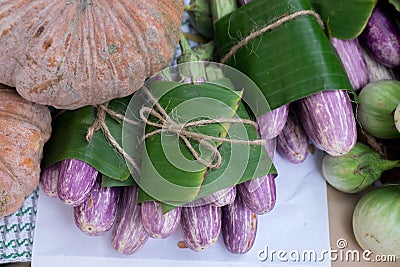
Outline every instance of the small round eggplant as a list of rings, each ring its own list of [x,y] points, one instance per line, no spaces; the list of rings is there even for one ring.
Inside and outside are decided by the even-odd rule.
[[[248,252],[252,247],[256,238],[258,218],[257,214],[251,211],[244,202],[239,193],[235,200],[232,204],[222,207],[222,235],[224,243],[228,251],[235,254],[243,254]]]
[[[270,111],[264,114],[257,118],[257,122],[259,126],[259,130],[261,138],[266,139],[272,139],[279,135],[285,124],[287,119],[289,108],[289,104],[287,104],[275,109]]]
[[[179,225],[180,221],[181,213],[181,207],[177,207],[165,213],[163,213],[162,207],[160,202],[154,201],[147,201],[142,203],[141,204],[141,213],[142,223],[145,229],[152,238],[166,238],[172,235],[176,230]]]
[[[276,201],[276,192],[275,175],[269,173],[268,175],[253,179],[237,185],[238,192],[241,196],[241,199],[251,211],[257,214],[263,214],[267,213],[273,209],[275,205]]]
[[[84,233],[90,236],[100,236],[110,230],[115,220],[118,209],[120,191],[120,187],[101,187],[101,179],[98,179],[93,187],[87,200],[78,206],[74,207],[74,220],[77,227]]]
[[[218,239],[220,233],[221,227],[221,208],[208,204],[200,206],[188,206],[182,207],[181,216],[181,231],[183,239],[188,248],[194,251],[202,251],[207,249],[216,243]]]
[[[296,113],[290,108],[288,118],[286,123],[280,134],[278,135],[277,140],[276,150],[283,158],[292,163],[297,164],[301,163],[307,158],[309,151],[309,141],[308,137],[298,119]]]
[[[343,65],[345,71],[354,90],[358,91],[362,89],[369,81],[368,70],[362,51],[358,38],[355,38],[347,40],[332,37],[331,42],[333,46],[337,52],[340,58]]]
[[[111,241],[113,248],[119,253],[129,255],[134,253],[143,247],[149,238],[149,235],[142,224],[141,213],[141,209],[138,203],[138,186],[128,186],[123,188],[122,194],[120,202],[119,210],[115,224],[112,230]]]
[[[57,189],[59,173],[60,173],[60,162],[56,162],[48,167],[42,171],[40,179],[40,184],[43,191],[47,196],[54,198],[58,197]]]
[[[378,3],[375,7],[369,19],[365,28],[359,37],[363,42],[365,46],[375,57],[379,61],[385,66],[393,68],[400,65],[400,30],[393,17],[389,14],[389,10],[386,10],[382,4]]]
[[[310,95],[301,99],[296,102],[296,113],[302,126],[311,142],[319,149],[333,156],[343,155],[349,152],[355,145],[357,138],[357,130],[355,117],[350,98],[346,90],[329,90]]]
[[[60,172],[58,180],[57,192],[60,200],[64,202],[65,204],[73,206],[77,206],[83,203],[89,196],[89,194],[95,183],[98,175],[98,171],[90,165],[85,162],[79,160],[73,159],[63,159],[60,164]]]
[[[237,187],[233,186],[231,187],[225,188],[202,198],[205,202],[215,206],[220,207],[224,206],[233,202],[236,196],[236,188]]]

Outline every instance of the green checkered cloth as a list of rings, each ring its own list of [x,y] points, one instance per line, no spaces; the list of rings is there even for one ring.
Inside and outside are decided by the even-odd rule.
[[[3,217],[0,221],[0,264],[19,262],[27,262],[31,261],[32,252],[33,238],[37,208],[37,204],[39,193],[37,188],[33,193],[27,196],[21,208],[11,215]]]

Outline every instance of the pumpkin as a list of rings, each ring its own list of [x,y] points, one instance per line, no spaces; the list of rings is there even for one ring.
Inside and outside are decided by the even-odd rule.
[[[74,109],[87,105],[94,105],[106,102],[112,99],[126,96],[131,94],[142,85],[145,79],[159,71],[170,63],[178,43],[184,4],[182,0],[100,0],[96,1],[84,0],[68,0],[64,1],[44,0],[29,1],[21,0],[1,0],[0,9],[0,82],[15,88],[22,97],[30,101],[63,109]]]
[[[26,196],[33,192],[38,186],[40,175],[40,164],[44,143],[50,138],[51,130],[51,114],[47,107],[25,100],[13,89],[0,84],[0,218],[16,211],[23,203]]]

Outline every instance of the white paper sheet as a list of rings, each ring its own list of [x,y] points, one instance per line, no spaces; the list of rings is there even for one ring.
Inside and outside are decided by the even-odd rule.
[[[51,199],[41,192],[39,199],[32,260],[32,267],[48,267],[67,266],[81,267],[94,266],[98,267],[153,266],[183,266],[187,267],[232,266],[330,266],[329,255],[325,253],[329,248],[329,233],[326,185],[321,172],[321,163],[322,153],[318,152],[314,155],[309,155],[306,161],[299,165],[291,164],[285,161],[277,153],[274,161],[279,173],[277,180],[277,203],[273,210],[267,214],[259,216],[258,233],[253,247],[246,255],[234,255],[225,249],[222,239],[207,251],[201,252],[194,252],[188,249],[179,249],[176,244],[182,239],[179,230],[170,238],[163,240],[150,239],[142,249],[135,254],[130,256],[120,255],[113,250],[110,240],[110,233],[100,237],[90,237],[80,232],[74,223],[72,208],[63,204],[57,199]],[[265,259],[265,253],[259,253],[268,250],[269,257]]]

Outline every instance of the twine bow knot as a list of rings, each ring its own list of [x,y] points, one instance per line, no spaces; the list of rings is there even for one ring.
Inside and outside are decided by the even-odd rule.
[[[232,123],[240,123],[253,125],[257,130],[258,126],[255,121],[238,118],[227,118],[205,119],[197,120],[184,123],[180,123],[172,119],[149,91],[145,88],[145,92],[155,107],[151,108],[144,106],[140,109],[140,119],[148,125],[156,127],[154,131],[148,133],[143,136],[142,141],[150,137],[163,132],[175,133],[184,143],[196,160],[200,163],[209,168],[219,168],[222,162],[222,157],[215,142],[220,143],[228,142],[229,143],[252,145],[265,145],[265,140],[247,140],[233,139],[221,137],[218,137],[197,132],[191,128],[198,126],[203,126],[211,124]],[[212,152],[215,156],[215,164],[214,160],[208,161],[202,158],[193,146],[190,140],[196,141],[201,145]],[[158,122],[151,121],[148,116],[151,115],[158,119]]]

